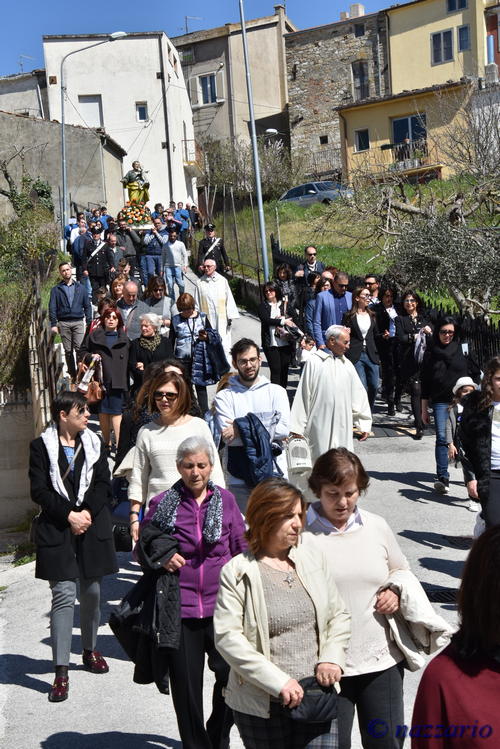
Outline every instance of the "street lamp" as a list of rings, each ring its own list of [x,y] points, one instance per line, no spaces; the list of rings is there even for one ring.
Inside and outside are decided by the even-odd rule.
[[[265,282],[269,280],[269,271],[267,251],[266,234],[262,195],[259,158],[258,153],[254,111],[252,86],[249,63],[246,31],[244,13],[243,0],[239,0],[240,15],[243,46],[247,88],[252,149],[255,177],[256,193],[261,244],[264,278]]]
[[[72,51],[68,53],[62,58],[60,68],[61,107],[61,150],[62,172],[62,214],[62,232],[64,237],[64,229],[67,223],[68,218],[67,211],[67,179],[66,156],[65,123],[65,101],[66,89],[64,77],[64,63],[68,57],[75,54],[127,36],[127,33],[123,31],[117,31],[108,35],[106,39],[84,47]]]

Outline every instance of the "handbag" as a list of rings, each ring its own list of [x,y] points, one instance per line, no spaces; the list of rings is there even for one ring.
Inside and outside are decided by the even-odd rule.
[[[291,719],[299,722],[314,723],[325,723],[330,722],[337,717],[337,704],[338,696],[333,686],[324,687],[319,684],[315,676],[302,678],[299,683],[304,692],[301,703],[297,707],[290,709],[283,705],[287,711]]]
[[[113,475],[116,478],[124,478],[128,481],[131,475],[134,463],[134,458],[136,450],[136,446],[134,444],[129,450],[124,457],[117,468],[114,470]]]
[[[306,473],[312,470],[312,461],[310,449],[307,441],[305,437],[293,436],[287,440],[286,447],[286,456],[288,472],[291,473]]]

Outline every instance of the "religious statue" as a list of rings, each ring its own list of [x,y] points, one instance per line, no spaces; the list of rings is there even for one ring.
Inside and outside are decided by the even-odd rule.
[[[141,203],[147,203],[149,200],[149,181],[144,177],[145,172],[143,170],[139,161],[134,161],[132,164],[132,169],[128,171],[121,181],[123,185],[127,188],[130,202]]]

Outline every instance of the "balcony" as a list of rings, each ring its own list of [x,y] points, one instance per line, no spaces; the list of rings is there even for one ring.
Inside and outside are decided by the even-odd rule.
[[[182,140],[183,165],[186,172],[190,177],[201,178],[204,173],[204,157],[203,150],[199,143],[193,139],[191,140]]]
[[[353,152],[351,156],[351,178],[362,178],[371,175],[375,175],[379,178],[392,175],[396,176],[401,175],[418,182],[429,173],[440,173],[443,164],[439,156],[437,147],[426,139],[423,138],[396,144],[385,144],[379,147],[374,147],[365,151]]]
[[[306,171],[309,176],[319,178],[327,176],[335,175],[342,172],[342,162],[340,148],[326,148],[311,153],[309,156]]]

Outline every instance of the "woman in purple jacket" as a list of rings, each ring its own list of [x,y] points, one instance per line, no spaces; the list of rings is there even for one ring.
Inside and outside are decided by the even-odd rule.
[[[177,540],[179,549],[164,565],[168,572],[179,575],[181,607],[181,636],[179,649],[171,651],[168,659],[171,691],[183,749],[221,749],[229,746],[229,734],[232,723],[231,711],[226,707],[222,692],[227,683],[229,667],[214,647],[213,614],[218,591],[220,570],[231,558],[246,549],[244,522],[233,495],[210,480],[214,461],[213,446],[203,437],[190,437],[183,441],[178,448],[176,462],[181,479],[168,490],[151,500],[145,522],[151,519],[152,523]],[[209,667],[215,674],[212,713],[205,727],[203,715],[203,674],[206,653]]]

